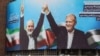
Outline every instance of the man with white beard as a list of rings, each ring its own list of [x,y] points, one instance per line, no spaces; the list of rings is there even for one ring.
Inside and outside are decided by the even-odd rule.
[[[29,40],[28,49],[35,49],[35,41],[33,37],[31,36],[34,30],[34,25],[33,20],[29,20],[27,23],[26,30]]]
[[[35,29],[34,28],[34,24],[33,20],[29,20],[27,23],[26,29],[24,29],[24,6],[22,4],[21,8],[21,12],[20,23],[20,49],[23,50],[28,50],[37,49],[37,38],[40,32],[44,19],[44,15],[45,14],[41,13],[39,21]],[[33,16],[34,16],[34,15],[33,14]]]

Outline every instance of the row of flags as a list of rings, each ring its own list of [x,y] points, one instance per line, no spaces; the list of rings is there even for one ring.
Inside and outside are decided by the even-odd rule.
[[[55,36],[51,30],[50,29],[46,29],[46,31],[43,27],[38,37],[37,38],[37,48],[39,49],[43,49],[52,48],[52,44],[53,46],[57,46],[55,45],[57,44],[53,45],[54,44]],[[10,51],[15,50],[20,50],[20,33],[18,29],[11,30],[7,29],[6,32],[7,30],[6,36],[7,40],[6,41],[6,47],[7,51],[12,50]],[[11,32],[13,33],[10,33]]]
[[[48,49],[49,48],[50,49],[51,48],[52,49],[52,47],[55,47],[56,45],[55,39],[57,38],[55,36],[54,34],[50,28],[49,29],[44,29],[43,27],[38,37],[37,37],[37,40],[38,42],[37,42],[37,47],[38,49]],[[7,37],[6,46],[8,49],[11,49],[11,50],[17,50],[16,48],[18,48],[18,50],[20,50],[20,37],[19,34],[20,34],[18,29],[15,29],[15,30],[9,30],[9,29],[7,29],[6,37]],[[100,49],[100,30],[91,30],[86,33],[86,34],[88,38],[87,38],[88,43],[92,48],[94,48],[94,49]],[[16,47],[16,46],[18,46]],[[12,33],[11,32],[12,32]],[[19,48],[18,47],[19,47]],[[9,50],[8,50],[9,51]]]

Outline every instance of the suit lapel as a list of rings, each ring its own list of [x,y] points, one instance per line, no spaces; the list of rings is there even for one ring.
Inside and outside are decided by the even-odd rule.
[[[76,29],[75,29],[73,38],[71,48],[75,48],[77,44],[77,39],[78,41],[77,37],[77,33]]]

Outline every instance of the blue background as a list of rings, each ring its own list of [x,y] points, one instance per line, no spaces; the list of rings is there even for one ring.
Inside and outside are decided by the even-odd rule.
[[[100,29],[100,25],[99,27],[100,21],[96,21],[96,18],[94,17],[79,17],[79,13],[82,12],[83,12],[83,10],[84,0],[78,0],[80,1],[74,0],[23,0],[23,2],[20,0],[16,0],[16,1],[9,4],[8,7],[9,8],[8,11],[8,15],[7,20],[9,20],[10,13],[13,14],[13,13],[17,15],[19,20],[21,19],[20,18],[20,7],[22,2],[24,5],[24,12],[25,20],[24,18],[25,22],[24,20],[25,24],[24,24],[26,27],[26,24],[29,19],[33,19],[35,24],[35,26],[36,26],[39,19],[43,4],[46,3],[47,3],[50,10],[57,24],[62,24],[60,23],[65,22],[66,15],[70,14],[71,13],[75,14],[77,18],[77,21],[76,28],[81,30],[85,32],[89,31],[87,30],[96,29]],[[19,28],[19,22],[18,20],[18,23],[15,23],[10,26],[7,27],[13,29],[15,28]],[[45,29],[50,27],[46,17],[45,18],[44,24],[43,24]]]

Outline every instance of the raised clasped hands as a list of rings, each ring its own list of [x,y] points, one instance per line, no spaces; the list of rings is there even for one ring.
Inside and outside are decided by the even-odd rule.
[[[48,5],[46,4],[44,4],[42,8],[44,13],[47,14],[49,11]]]

